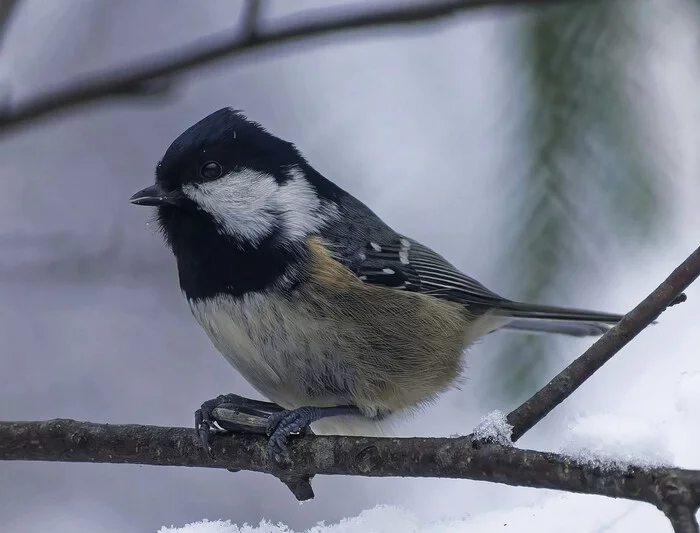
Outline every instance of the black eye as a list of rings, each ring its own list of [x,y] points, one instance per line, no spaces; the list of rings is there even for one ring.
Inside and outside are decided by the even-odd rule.
[[[210,180],[218,178],[222,175],[223,171],[222,167],[218,162],[214,161],[211,161],[204,163],[200,169],[200,175],[202,178]]]

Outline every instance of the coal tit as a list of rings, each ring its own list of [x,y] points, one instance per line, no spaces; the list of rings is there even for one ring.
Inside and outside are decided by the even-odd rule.
[[[133,195],[131,203],[156,207],[159,227],[176,260],[180,286],[194,316],[218,350],[248,382],[273,403],[253,402],[268,417],[267,430],[273,452],[284,453],[287,436],[311,424],[316,433],[378,435],[388,419],[428,402],[456,383],[462,374],[464,349],[482,336],[500,328],[578,336],[599,335],[621,319],[621,315],[524,303],[503,298],[463,273],[437,253],[417,241],[394,231],[365,205],[315,170],[292,144],[273,135],[235,109],[226,108],[215,112],[184,131],[169,147],[156,169],[155,184]],[[240,397],[224,395],[204,403],[196,415],[196,427],[206,441],[214,421],[213,408]]]

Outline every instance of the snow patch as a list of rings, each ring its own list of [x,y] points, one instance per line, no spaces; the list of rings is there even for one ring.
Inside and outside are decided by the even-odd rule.
[[[507,421],[506,415],[499,410],[494,410],[483,417],[473,431],[475,437],[479,440],[484,440],[507,446],[512,446],[511,436],[513,427]]]
[[[644,419],[628,416],[622,416],[611,413],[599,413],[579,417],[569,428],[568,438],[562,449],[562,453],[571,456],[581,463],[601,468],[632,466],[644,469],[671,465],[672,458],[665,431]]]

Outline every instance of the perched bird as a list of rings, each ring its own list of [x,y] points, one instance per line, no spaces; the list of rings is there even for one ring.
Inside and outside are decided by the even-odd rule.
[[[503,298],[463,273],[427,246],[394,231],[365,205],[316,171],[292,144],[276,137],[235,109],[226,108],[214,112],[182,133],[170,146],[157,166],[155,183],[132,196],[131,203],[156,207],[159,226],[177,261],[180,286],[194,316],[221,354],[254,388],[281,408],[262,402],[253,402],[269,415],[267,426],[272,451],[284,453],[287,436],[311,424],[316,433],[376,434],[388,418],[426,403],[456,383],[462,372],[465,347],[497,328],[578,336],[599,335],[621,319],[621,315],[525,303]],[[220,404],[238,401],[236,395],[223,395],[204,403],[195,415],[197,429],[206,441],[215,421],[211,411]]]

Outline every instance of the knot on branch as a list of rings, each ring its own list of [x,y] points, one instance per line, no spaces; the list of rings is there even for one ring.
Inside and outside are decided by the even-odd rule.
[[[383,465],[384,462],[376,446],[371,445],[365,447],[355,456],[357,471],[362,474],[366,475],[379,468]]]

